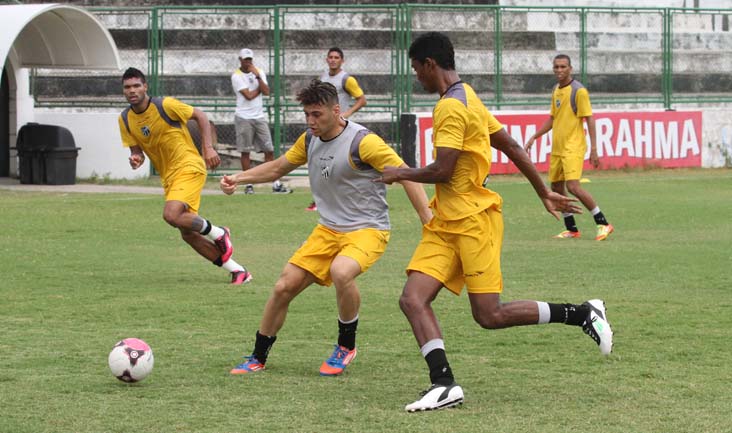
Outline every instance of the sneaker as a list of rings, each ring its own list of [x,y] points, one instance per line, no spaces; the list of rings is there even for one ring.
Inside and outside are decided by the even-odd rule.
[[[252,184],[248,184],[245,186],[244,193],[247,194],[254,194],[255,192]]]
[[[231,284],[235,285],[239,285],[244,284],[249,282],[253,279],[253,275],[246,270],[241,271],[231,272],[232,279],[231,277]]]
[[[461,387],[455,383],[447,386],[434,384],[427,390],[422,392],[419,400],[405,406],[405,410],[409,412],[436,410],[454,407],[463,403],[464,397],[463,391]]]
[[[233,253],[233,245],[230,239],[230,229],[226,227],[222,227],[225,233],[214,241],[214,242],[217,247],[222,254],[221,259],[222,263],[228,262]]]
[[[316,203],[313,200],[309,206],[304,209],[307,211],[318,211]]]
[[[235,375],[247,374],[250,373],[260,371],[265,369],[265,365],[258,360],[254,355],[249,356],[245,356],[246,361],[238,365],[230,370],[230,374]]]
[[[607,239],[607,238],[614,230],[614,228],[611,223],[606,225],[597,225],[597,235],[595,239],[597,241],[601,241]]]
[[[293,192],[294,191],[281,183],[277,183],[279,184],[273,184],[272,188],[272,192],[276,194],[288,194]]]
[[[561,239],[576,238],[580,238],[581,236],[580,232],[579,231],[575,232],[567,230],[566,230],[553,237],[555,238]]]
[[[335,349],[329,358],[325,361],[323,363],[320,368],[320,376],[335,376],[340,375],[356,356],[357,354],[357,349],[350,350],[343,346],[335,345]]]
[[[583,331],[593,339],[598,345],[602,354],[607,356],[611,353],[613,345],[613,332],[609,323],[607,320],[605,307],[603,301],[599,299],[585,301],[582,305],[589,307],[590,310],[585,321],[582,326]]]

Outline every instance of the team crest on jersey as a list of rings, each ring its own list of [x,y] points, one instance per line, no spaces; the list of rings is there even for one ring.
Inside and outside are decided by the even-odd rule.
[[[143,135],[143,136],[147,137],[149,136],[151,132],[149,128],[147,126],[143,126],[142,128],[141,126],[141,132]]]
[[[560,99],[557,99],[555,103],[556,107],[559,108],[560,106]]]
[[[320,169],[321,175],[324,179],[328,179],[331,174],[332,161],[334,160],[334,156],[330,155],[331,156],[326,156],[320,157]]]

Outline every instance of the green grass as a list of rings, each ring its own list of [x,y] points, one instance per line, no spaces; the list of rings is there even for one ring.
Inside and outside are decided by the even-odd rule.
[[[592,183],[586,185],[617,229],[608,242],[595,243],[590,215],[577,217],[584,238],[565,242],[549,238],[563,227],[546,213],[527,183],[515,176],[493,178],[493,187],[503,195],[506,230],[503,254],[504,300],[523,299],[579,302],[595,297],[605,298],[616,334],[615,353],[604,359],[592,341],[578,329],[556,324],[494,331],[481,330],[472,320],[467,297],[442,293],[435,302],[453,371],[466,393],[466,404],[458,409],[418,414],[405,414],[402,407],[429,385],[426,366],[396,302],[405,279],[403,269],[420,235],[418,222],[402,190],[390,188],[394,232],[384,258],[358,280],[363,300],[358,338],[360,354],[342,378],[318,377],[318,366],[330,352],[337,332],[334,289],[312,286],[293,302],[285,325],[271,353],[267,372],[247,377],[231,377],[228,372],[242,354],[250,353],[264,303],[284,263],[315,224],[317,215],[303,211],[311,196],[304,189],[287,196],[265,194],[203,197],[202,214],[215,223],[232,227],[236,259],[251,268],[256,278],[250,285],[231,287],[224,272],[201,260],[161,218],[163,199],[155,195],[27,193],[2,191],[0,254],[0,431],[5,432],[408,432],[730,432],[732,369],[728,367],[732,321],[732,172],[728,170],[671,170],[644,172],[589,173]],[[152,345],[157,363],[150,378],[129,386],[110,376],[106,358],[114,342],[125,337],[140,337]]]

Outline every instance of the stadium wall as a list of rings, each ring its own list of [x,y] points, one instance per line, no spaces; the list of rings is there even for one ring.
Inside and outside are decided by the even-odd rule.
[[[118,112],[85,112],[75,113],[43,110],[35,112],[35,122],[64,126],[73,132],[77,147],[81,148],[77,161],[77,176],[81,178],[98,177],[107,177],[113,179],[132,179],[146,176],[149,172],[149,165],[133,171],[128,164],[129,151],[122,146],[117,123]],[[702,126],[700,149],[701,153],[701,167],[710,168],[732,166],[732,107],[708,107],[701,110]],[[545,110],[525,114],[528,116],[547,115]],[[653,111],[641,110],[632,110],[627,113],[650,113]],[[407,161],[415,161],[415,155],[404,155]],[[495,114],[515,114],[515,112],[506,112],[496,111]]]

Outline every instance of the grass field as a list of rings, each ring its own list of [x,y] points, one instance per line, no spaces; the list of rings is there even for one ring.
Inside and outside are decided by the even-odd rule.
[[[405,279],[403,269],[419,237],[419,224],[401,188],[389,190],[394,230],[386,256],[359,280],[363,301],[358,338],[359,356],[341,378],[318,377],[318,366],[331,351],[337,333],[334,289],[312,286],[291,305],[289,316],[271,353],[267,371],[248,377],[231,377],[227,371],[251,350],[264,302],[285,261],[317,222],[317,214],[303,212],[311,197],[304,189],[287,196],[267,194],[203,197],[202,214],[218,224],[232,227],[236,259],[251,269],[256,278],[250,285],[231,287],[224,272],[201,260],[161,218],[162,198],[156,195],[31,193],[0,191],[0,326],[0,431],[17,433],[62,432],[620,432],[731,432],[732,326],[732,170],[669,170],[642,172],[589,173],[589,188],[617,230],[607,242],[594,242],[592,219],[588,214],[577,217],[583,239],[560,241],[549,238],[562,229],[544,210],[526,182],[518,177],[494,178],[492,187],[503,195],[506,230],[503,254],[504,300],[523,299],[579,302],[596,297],[605,298],[615,333],[615,352],[606,359],[579,329],[556,324],[494,331],[481,330],[472,320],[467,296],[439,295],[436,304],[453,370],[467,397],[462,408],[410,415],[402,409],[429,385],[426,366],[396,302]],[[109,374],[106,357],[114,342],[125,337],[141,337],[153,347],[156,363],[152,375],[142,383],[126,385]]]

